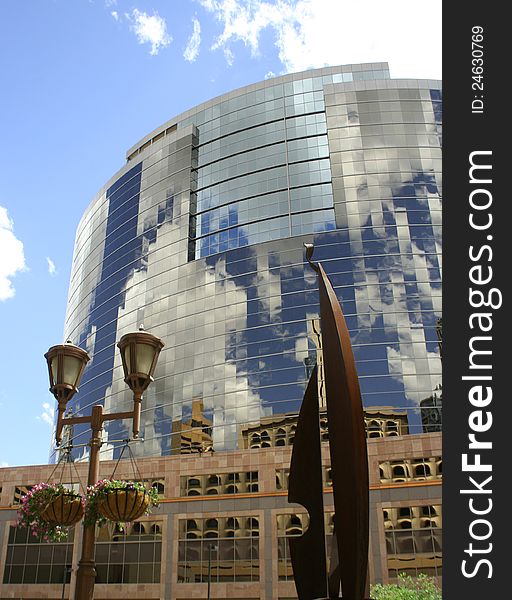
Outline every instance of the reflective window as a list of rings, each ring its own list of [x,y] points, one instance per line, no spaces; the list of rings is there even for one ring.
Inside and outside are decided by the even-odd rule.
[[[441,313],[441,94],[427,82],[387,82],[386,64],[375,64],[371,70],[353,64],[326,75],[313,71],[292,82],[280,79],[215,100],[173,120],[178,130],[148,146],[89,206],[78,229],[64,336],[88,349],[93,357],[71,406],[74,415],[87,414],[97,401],[122,411],[130,400],[115,346],[120,336],[142,324],[165,341],[153,383],[145,394],[142,419],[144,443],[136,450],[147,455],[175,454],[286,445],[294,439],[288,421],[297,414],[311,370],[322,355],[317,279],[304,257],[303,241],[315,242],[315,260],[321,261],[341,302],[352,342],[365,410],[369,438],[440,430],[442,409],[441,362],[436,326]],[[117,440],[129,436],[129,422],[108,422],[105,435]],[[76,444],[88,443],[88,427],[77,425],[68,433]],[[116,458],[118,449],[104,445],[101,458]],[[185,124],[195,124],[199,135],[183,135]]]
[[[15,488],[13,503],[15,505],[21,504],[22,500],[23,502],[23,498],[33,487],[33,485],[16,485]]]
[[[258,475],[258,471],[245,472],[217,473],[204,475],[180,476],[180,496],[186,496],[213,495],[228,494],[254,493],[259,491]]]
[[[276,490],[287,490],[289,481],[289,469],[287,468],[285,469],[276,469]],[[332,487],[332,471],[330,465],[322,466],[322,476],[323,484],[324,488]]]
[[[213,583],[259,581],[259,519],[255,516],[234,516],[228,517],[194,518],[179,520],[178,565],[178,583],[205,583],[209,580]]]
[[[439,455],[432,457],[424,457],[420,458],[386,461],[379,463],[380,479],[381,483],[397,483],[413,481],[438,480],[442,479],[442,459]]]
[[[415,577],[422,573],[431,576],[438,577],[442,575],[442,507],[438,505],[431,505],[427,506],[390,507],[383,510],[386,543],[388,575],[390,583],[398,582],[398,576],[403,573]]]
[[[70,569],[72,562],[74,531],[74,527],[69,528],[68,539],[62,543],[50,543],[42,541],[31,535],[28,529],[14,526],[10,526],[9,535],[3,580],[4,584],[63,584],[65,580],[68,584],[70,580]]]
[[[294,581],[293,576],[293,572],[290,555],[289,542],[290,538],[301,536],[306,530],[309,524],[309,515],[306,513],[290,513],[277,515],[277,532],[278,554],[278,577],[279,581]],[[324,516],[326,540],[327,556],[329,557],[333,537],[334,521],[334,513],[330,512],[326,512]]]
[[[198,171],[197,185],[198,189],[216,184],[217,182],[244,175],[251,172],[274,167],[280,164],[285,164],[286,160],[286,147],[284,143],[279,143],[252,150],[248,150],[225,159],[219,160],[201,168]]]
[[[131,583],[159,583],[161,567],[162,521],[144,521],[128,524],[124,531],[114,530],[107,526],[97,529],[95,551],[96,571],[96,583],[124,584]]]

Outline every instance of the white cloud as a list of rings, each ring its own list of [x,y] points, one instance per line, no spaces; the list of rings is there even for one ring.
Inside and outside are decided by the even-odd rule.
[[[3,468],[11,466],[6,462],[4,461],[1,461],[0,464],[0,468]]]
[[[224,55],[228,66],[232,66],[234,62],[234,55],[230,48],[226,47],[225,49],[224,47]]]
[[[223,29],[211,49],[224,48],[232,42],[241,41],[250,48],[253,55],[258,54],[260,35],[268,27],[273,30],[275,43],[285,72],[291,72],[329,65],[368,62],[390,62],[392,77],[412,77],[441,78],[441,0],[430,2],[411,2],[407,0],[398,0],[388,3],[377,0],[361,0],[357,3],[340,0],[277,0],[273,2],[261,0],[200,0],[203,7],[221,23]]]
[[[55,264],[52,260],[51,258],[47,257],[46,258],[48,266],[48,271],[50,275],[51,276],[55,276],[57,273]]]
[[[111,16],[117,21],[119,21],[119,15],[117,11],[111,11]]]
[[[40,416],[37,417],[37,419],[42,421],[49,425],[49,426],[53,426],[54,418],[54,412],[53,408],[50,403],[46,402],[42,404],[43,411]]]
[[[215,14],[216,19],[223,24],[224,30],[213,45],[212,49],[223,48],[230,40],[243,41],[245,45],[249,46],[253,55],[259,54],[259,35],[268,25],[278,29],[282,24],[286,14],[290,14],[290,7],[287,2],[279,1],[274,4],[257,0],[253,2],[249,0],[199,0],[205,9]]]
[[[160,49],[167,46],[172,42],[172,38],[168,33],[165,19],[159,16],[156,12],[152,15],[142,12],[137,9],[133,9],[131,15],[125,15],[133,21],[132,28],[137,37],[139,43],[143,44],[147,43],[151,44],[150,55],[157,55]]]
[[[265,80],[275,77],[276,75],[273,71],[268,71],[264,77]]]
[[[1,258],[0,263],[0,301],[12,298],[15,294],[15,290],[10,279],[15,276],[17,272],[26,271],[23,243],[17,239],[13,231],[14,224],[5,207],[0,206],[0,254]]]
[[[193,32],[188,42],[183,55],[185,59],[189,62],[194,62],[199,54],[199,49],[201,38],[200,34],[201,30],[200,23],[198,19],[194,17],[193,20]]]

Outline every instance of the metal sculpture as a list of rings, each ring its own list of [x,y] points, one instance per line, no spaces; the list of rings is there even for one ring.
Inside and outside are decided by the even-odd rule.
[[[330,556],[330,571],[326,573],[325,546],[318,410],[318,400],[312,389],[316,389],[316,368],[313,373],[305,394],[297,428],[290,471],[288,501],[302,504],[309,511],[310,523],[308,530],[302,537],[290,541],[290,551],[295,582],[299,600],[312,600],[326,597],[347,600],[364,600],[367,595],[368,544],[369,536],[369,490],[367,454],[363,412],[359,383],[349,334],[341,308],[331,283],[322,266],[311,261],[314,248],[312,244],[305,244],[307,261],[319,276],[320,316],[323,344],[324,371],[335,516],[335,531]]]
[[[306,390],[300,411],[298,425],[295,433],[294,446],[290,468],[288,490],[288,501],[300,504],[306,508],[310,517],[310,523],[306,532],[300,537],[290,538],[289,545],[297,590],[301,590],[301,598],[324,598],[327,593],[324,516],[323,503],[321,449],[320,440],[317,374],[317,366],[315,366]],[[301,565],[296,570],[295,565]]]

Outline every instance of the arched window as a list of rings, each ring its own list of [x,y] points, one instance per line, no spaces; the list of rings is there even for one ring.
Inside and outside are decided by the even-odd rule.
[[[392,469],[393,473],[393,477],[405,477],[406,475],[404,467],[401,465],[394,465]]]
[[[442,552],[442,538],[439,532],[434,531],[433,534],[433,540],[434,550],[437,552]]]
[[[436,516],[437,514],[436,510],[434,506],[423,506],[422,509],[422,514],[425,516]]]
[[[416,477],[423,477],[430,476],[431,474],[430,466],[427,464],[421,464],[415,466],[415,473]]]
[[[218,531],[214,531],[212,530],[207,532],[206,532],[204,536],[206,538],[218,538],[219,536],[219,535]]]
[[[402,537],[399,539],[397,539],[398,552],[402,554],[411,554],[415,552],[415,547],[414,540],[412,536],[408,536],[406,537]]]
[[[301,528],[302,528],[302,523],[300,517],[297,515],[292,515],[289,520],[288,523],[288,527],[297,526]]]
[[[165,487],[163,482],[156,482],[152,484],[152,487],[156,487],[158,495],[164,495]]]
[[[132,526],[132,530],[131,533],[145,534],[146,533],[145,528],[143,524],[139,522],[135,522]]]
[[[229,517],[231,518],[228,518],[226,524],[226,528],[233,529],[239,529],[239,520],[233,517]]]
[[[392,554],[396,554],[396,546],[394,537],[389,536],[386,536],[386,551],[388,555]]]

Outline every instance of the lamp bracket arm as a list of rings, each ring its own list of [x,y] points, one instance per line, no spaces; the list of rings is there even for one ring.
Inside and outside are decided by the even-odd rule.
[[[62,417],[60,420],[63,426],[68,425],[70,425],[82,423],[90,423],[91,421],[91,416],[85,416],[81,417]]]
[[[120,412],[102,415],[102,420],[105,421],[121,419],[126,419],[133,418],[134,414],[134,411],[128,411],[124,412]]]

